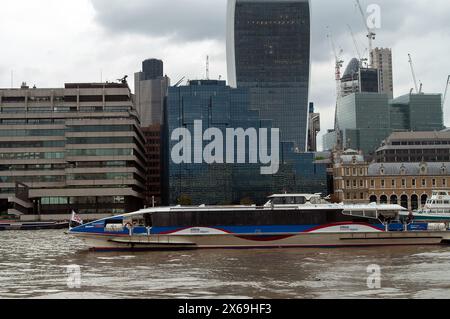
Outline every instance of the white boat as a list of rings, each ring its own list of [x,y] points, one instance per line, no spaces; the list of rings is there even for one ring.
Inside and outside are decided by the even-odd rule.
[[[328,203],[317,194],[284,194],[271,196],[265,206],[180,206],[144,209],[137,212],[103,219],[70,229],[71,234],[84,240],[90,249],[99,250],[138,250],[220,248],[277,248],[300,247],[345,247],[407,245],[438,245],[450,240],[450,232],[429,232],[427,223],[414,223],[404,224],[399,221],[399,212],[406,210],[398,205],[349,205]]]
[[[428,199],[424,207],[418,210],[411,213],[402,212],[401,215],[404,216],[408,216],[409,218],[413,218],[418,221],[441,222],[450,222],[450,191],[442,190],[434,191],[433,190],[431,198]]]

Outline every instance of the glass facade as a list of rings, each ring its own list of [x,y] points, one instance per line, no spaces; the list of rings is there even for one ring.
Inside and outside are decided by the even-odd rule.
[[[310,153],[305,154],[295,153],[295,143],[281,143],[280,156],[281,167],[276,175],[261,175],[262,164],[251,164],[249,160],[250,150],[255,149],[259,151],[258,145],[251,145],[247,138],[245,152],[246,164],[238,164],[236,160],[234,164],[218,163],[208,164],[203,161],[199,164],[189,163],[176,164],[173,160],[170,153],[179,140],[171,141],[172,134],[176,129],[183,128],[188,129],[194,140],[194,121],[202,120],[202,134],[209,128],[218,128],[225,137],[227,128],[257,129],[266,128],[269,132],[272,127],[272,122],[268,120],[262,120],[258,112],[250,109],[251,101],[251,95],[248,88],[242,88],[234,89],[226,86],[224,81],[191,81],[190,86],[170,87],[165,110],[165,122],[163,156],[167,165],[164,169],[163,185],[165,190],[162,194],[168,196],[163,200],[168,204],[178,204],[181,197],[189,198],[193,204],[237,204],[246,198],[257,204],[264,204],[268,195],[275,193],[286,192],[327,192],[326,171],[326,165],[314,164],[314,154]],[[192,160],[195,153],[200,154],[211,141],[203,141],[203,144],[192,148]],[[237,142],[232,150],[237,153]],[[192,139],[191,146],[195,146]],[[226,152],[231,152],[227,147]]]
[[[339,127],[342,131],[344,147],[362,151],[367,155],[373,155],[383,142],[392,132],[399,131],[439,131],[444,128],[440,94],[414,94],[402,96],[393,100],[389,100],[387,94],[365,93],[354,93],[339,99],[337,109],[338,113],[337,117]],[[332,140],[332,133],[329,133],[324,140]],[[325,147],[329,148],[331,145],[327,142]]]
[[[246,0],[235,0],[229,9],[228,46],[229,82],[233,86],[250,88],[250,108],[259,111],[261,118],[273,120],[273,126],[280,129],[282,141],[294,143],[297,151],[306,151],[307,147],[308,112],[308,103],[310,68],[310,13],[309,0],[285,0],[281,1],[265,0],[258,1]]]

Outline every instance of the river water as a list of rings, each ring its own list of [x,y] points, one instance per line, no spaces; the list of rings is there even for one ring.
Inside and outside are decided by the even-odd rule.
[[[50,231],[0,232],[0,298],[208,298],[443,298],[450,299],[450,247],[433,246],[413,247],[325,249],[228,250],[207,250],[172,252],[108,253],[89,252],[81,241],[58,230]],[[370,289],[368,285],[368,267],[373,264],[381,266],[380,288]],[[77,265],[81,271],[73,278],[72,265]]]

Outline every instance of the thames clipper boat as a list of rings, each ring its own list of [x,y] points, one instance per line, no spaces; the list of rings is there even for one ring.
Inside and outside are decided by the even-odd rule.
[[[427,200],[426,204],[423,208],[413,212],[411,216],[415,219],[413,220],[422,221],[450,223],[450,191],[433,191],[431,198]],[[405,215],[405,213],[401,213],[401,215]]]
[[[151,208],[128,214],[107,218],[84,224],[70,229],[71,234],[84,240],[91,250],[154,250],[216,248],[277,248],[300,247],[342,247],[404,245],[438,245],[450,242],[450,231],[428,231],[428,223],[406,222],[399,222],[400,213],[406,209],[398,205],[354,205],[330,204],[319,195],[291,194],[272,195],[264,206],[212,206]]]

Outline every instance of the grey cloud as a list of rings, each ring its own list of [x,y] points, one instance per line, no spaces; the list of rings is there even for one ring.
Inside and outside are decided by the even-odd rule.
[[[103,27],[113,32],[138,34],[153,37],[170,37],[174,40],[181,42],[198,41],[206,39],[215,39],[224,42],[226,29],[226,0],[133,0],[129,1],[117,0],[91,0],[96,12],[96,19]],[[450,6],[446,0],[435,0],[439,5],[429,6],[429,1],[391,0],[361,0],[363,7],[373,3],[381,6],[382,29],[378,31],[379,37],[375,44],[381,46],[392,46],[399,37],[413,33],[417,36],[440,30],[444,27],[450,28],[446,20],[450,13]],[[311,0],[312,6],[312,57],[314,61],[322,61],[329,60],[331,55],[330,44],[326,37],[327,32],[326,25],[332,28],[337,45],[343,47],[348,54],[354,55],[355,50],[346,24],[351,25],[356,36],[362,52],[367,46],[363,22],[354,0]]]
[[[226,2],[213,0],[136,0],[127,1],[119,0],[91,0],[96,13],[96,18],[98,22],[108,30],[120,33],[132,33],[154,37],[170,37],[176,40],[183,41],[192,41],[208,39],[224,38],[225,28],[225,20]]]

